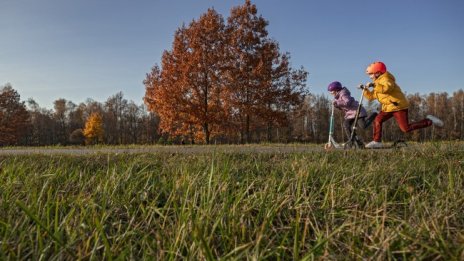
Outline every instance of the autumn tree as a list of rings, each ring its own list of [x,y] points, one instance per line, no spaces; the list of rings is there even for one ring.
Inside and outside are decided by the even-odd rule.
[[[229,71],[227,75],[228,79],[228,87],[229,93],[227,99],[227,103],[231,118],[231,122],[233,122],[240,133],[242,143],[251,141],[251,129],[252,117],[257,114],[256,107],[258,103],[260,92],[259,86],[263,82],[259,80],[258,69],[260,58],[259,50],[262,50],[268,35],[266,28],[268,22],[262,17],[257,15],[257,8],[248,1],[246,1],[245,5],[232,8],[231,13],[229,17],[226,31],[228,36],[228,41],[231,59],[228,61],[231,63]]]
[[[160,129],[172,135],[183,135],[192,138],[202,138],[208,145],[212,131],[219,131],[219,126],[223,120],[223,108],[221,99],[222,85],[221,73],[223,69],[224,51],[224,20],[214,9],[209,9],[206,14],[202,15],[198,21],[192,21],[188,27],[183,26],[176,31],[172,51],[165,51],[162,58],[162,70],[158,66],[154,66],[144,82],[146,89],[145,102],[151,111],[156,111],[161,120]]]
[[[178,130],[184,125],[181,121],[182,118],[180,110],[177,110],[177,105],[175,94],[180,95],[179,89],[172,89],[170,95],[170,89],[168,84],[166,84],[169,79],[168,77],[161,78],[161,71],[159,67],[155,65],[144,81],[146,88],[146,92],[144,97],[144,101],[148,110],[156,113],[160,119],[159,131],[173,135],[179,134]],[[169,59],[170,54],[166,51],[163,56],[163,64],[169,65],[169,62],[165,62],[165,60]],[[173,77],[178,77],[174,76],[170,76]]]
[[[221,98],[221,94],[223,90],[222,73],[224,68],[225,52],[224,22],[222,17],[214,9],[210,9],[197,21],[193,21],[190,25],[187,35],[189,50],[189,61],[185,69],[189,76],[186,78],[188,88],[189,100],[186,104],[194,127],[201,127],[201,133],[206,143],[210,143],[210,137],[212,132],[218,132],[220,125],[224,119],[223,108]]]
[[[289,54],[281,54],[277,43],[267,37],[267,21],[257,15],[256,6],[247,1],[244,6],[233,8],[227,25],[225,25],[222,17],[214,10],[210,9],[196,21],[192,21],[188,27],[183,26],[176,31],[172,51],[165,51],[162,58],[162,67],[154,66],[144,81],[146,87],[145,102],[149,109],[159,114],[161,130],[172,135],[182,135],[192,138],[200,138],[209,144],[211,136],[217,137],[227,135],[235,131],[239,131],[242,141],[251,141],[251,131],[265,125],[268,130],[268,139],[271,139],[272,125],[284,125],[287,119],[286,115],[293,106],[301,101],[307,74],[303,69],[295,71],[289,67]]]
[[[261,75],[269,76],[264,78],[262,83],[265,90],[261,95],[257,108],[258,117],[261,118],[266,125],[267,135],[267,141],[272,142],[273,127],[289,126],[289,118],[290,114],[299,107],[307,93],[305,89],[306,85],[307,73],[304,69],[294,70],[289,66],[289,54],[280,55],[278,45],[270,45],[271,50],[271,55],[267,55],[262,59],[268,62],[267,67]]]
[[[103,142],[104,129],[103,128],[103,120],[100,114],[96,113],[92,113],[85,123],[85,128],[83,131],[83,135],[85,136],[86,140],[86,144],[93,144],[101,142]]]
[[[244,5],[233,8],[229,17],[226,32],[228,39],[229,60],[230,64],[227,74],[228,84],[227,108],[231,116],[231,120],[241,132],[242,141],[251,142],[251,129],[259,122],[264,122],[267,126],[268,140],[271,140],[272,124],[285,124],[289,109],[302,102],[307,74],[303,68],[296,71],[292,70],[289,63],[289,53],[281,54],[278,43],[268,37],[267,27],[268,23],[263,17],[258,15],[256,6],[247,0]]]
[[[0,88],[0,145],[14,145],[18,143],[26,131],[26,127],[28,126],[29,115],[26,109],[24,102],[20,102],[20,96],[16,90],[14,90],[10,84],[6,84],[6,85]]]

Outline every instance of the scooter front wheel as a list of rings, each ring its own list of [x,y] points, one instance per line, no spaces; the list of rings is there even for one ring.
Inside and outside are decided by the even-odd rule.
[[[327,143],[324,145],[324,149],[327,151],[330,150],[334,148],[333,144],[329,143]]]

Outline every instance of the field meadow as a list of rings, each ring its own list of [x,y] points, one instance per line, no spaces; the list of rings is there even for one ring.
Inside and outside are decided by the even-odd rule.
[[[306,152],[276,153],[225,152],[212,149],[197,153],[103,153],[71,155],[58,154],[0,155],[0,260],[252,260],[351,260],[355,259],[394,260],[464,260],[464,142],[434,142],[407,148],[391,150],[312,151]]]

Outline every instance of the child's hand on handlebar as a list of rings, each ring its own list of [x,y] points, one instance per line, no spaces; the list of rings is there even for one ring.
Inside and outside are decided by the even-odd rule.
[[[370,88],[375,86],[374,83],[370,82],[369,82],[365,84],[366,88]]]

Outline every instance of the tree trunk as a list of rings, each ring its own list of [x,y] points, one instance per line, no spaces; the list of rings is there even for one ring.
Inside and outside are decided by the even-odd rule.
[[[251,142],[250,131],[250,117],[248,113],[246,116],[246,143],[250,143]]]
[[[205,136],[205,140],[206,144],[210,144],[210,133],[208,123],[204,123],[203,128],[203,129]]]
[[[269,121],[268,123],[267,130],[267,139],[269,143],[272,142],[272,122]]]

